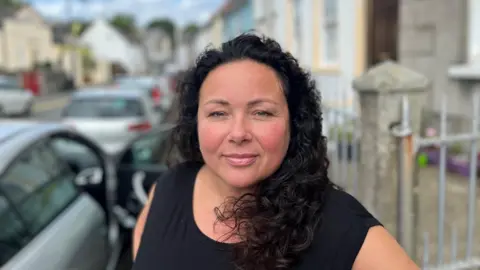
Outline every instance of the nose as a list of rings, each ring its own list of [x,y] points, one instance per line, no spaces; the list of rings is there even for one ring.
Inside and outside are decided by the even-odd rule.
[[[249,141],[253,138],[252,137],[250,130],[250,126],[247,119],[246,120],[243,116],[235,117],[235,118],[231,120],[233,121],[229,135],[229,141],[236,144],[241,144],[245,142]]]

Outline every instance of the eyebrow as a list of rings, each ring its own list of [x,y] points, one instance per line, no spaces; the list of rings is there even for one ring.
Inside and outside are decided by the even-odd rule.
[[[248,102],[248,106],[251,107],[263,103],[267,103],[276,104],[278,103],[274,101],[269,99],[259,98],[261,99],[256,99]],[[206,104],[216,104],[224,106],[228,106],[231,104],[227,101],[222,99],[213,99],[203,103]]]

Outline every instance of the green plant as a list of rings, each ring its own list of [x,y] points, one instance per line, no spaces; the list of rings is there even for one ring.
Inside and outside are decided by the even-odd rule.
[[[464,148],[463,148],[462,144],[457,142],[458,143],[454,143],[447,147],[448,151],[449,154],[454,155],[458,155],[463,153],[464,152]]]

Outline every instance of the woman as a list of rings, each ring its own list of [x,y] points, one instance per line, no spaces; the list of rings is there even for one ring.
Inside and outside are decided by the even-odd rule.
[[[221,49],[209,49],[199,57],[195,67],[188,72],[179,90],[179,121],[172,135],[174,145],[185,162],[175,166],[160,179],[150,193],[149,201],[139,218],[134,235],[135,270],[158,269],[166,270],[175,269],[246,269],[251,270],[274,269],[289,269],[308,270],[312,269],[401,270],[418,269],[388,232],[355,199],[332,184],[327,175],[326,139],[322,135],[322,117],[319,94],[314,82],[289,53],[284,52],[275,41],[249,34],[245,34],[223,44]]]

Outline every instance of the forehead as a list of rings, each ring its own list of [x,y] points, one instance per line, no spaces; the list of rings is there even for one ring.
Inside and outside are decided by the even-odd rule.
[[[274,70],[266,65],[250,60],[242,60],[221,65],[210,72],[203,83],[200,92],[200,97],[206,98],[210,96],[221,96],[225,98],[229,97],[234,98],[248,97],[253,98],[260,95],[264,96],[279,97],[283,96],[283,91],[281,82]]]

